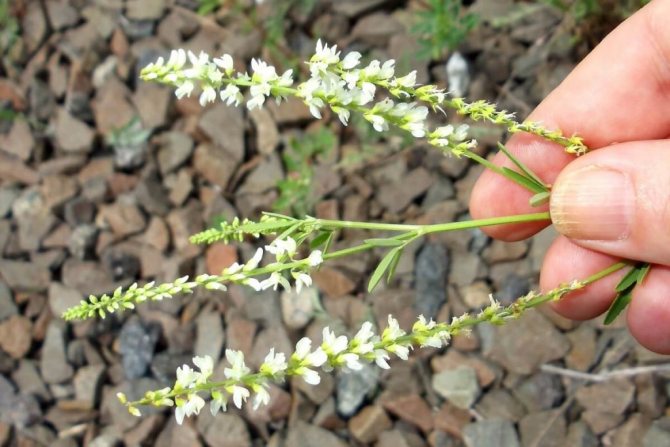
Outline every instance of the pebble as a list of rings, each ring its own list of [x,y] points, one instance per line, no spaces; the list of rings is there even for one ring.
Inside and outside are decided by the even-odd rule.
[[[411,394],[391,399],[383,402],[384,408],[407,423],[417,427],[424,433],[428,433],[434,428],[434,420],[432,411],[424,399],[417,394]]]
[[[257,137],[256,143],[258,151],[262,154],[267,155],[273,153],[278,145],[280,140],[280,134],[270,112],[267,109],[262,108],[258,109],[255,109],[250,112],[250,116],[255,125]]]
[[[31,321],[26,317],[19,315],[14,315],[0,323],[0,348],[12,357],[16,359],[22,358],[30,349],[32,342],[31,330],[32,326]]]
[[[25,120],[20,119],[15,120],[9,133],[5,135],[0,133],[0,149],[19,158],[20,160],[25,161],[29,160],[31,158],[34,147],[34,141],[29,124]]]
[[[75,391],[75,398],[89,408],[94,409],[98,405],[102,383],[103,376],[105,369],[105,365],[91,365],[80,368],[75,374],[73,382]]]
[[[222,414],[216,416],[203,433],[205,440],[209,446],[232,447],[251,447],[250,434],[243,419],[238,415],[226,413]]]
[[[221,357],[221,353],[225,340],[225,334],[220,315],[216,311],[207,310],[206,312],[202,312],[196,321],[196,337],[194,351],[194,356],[210,356],[213,360],[215,366]]]
[[[565,392],[561,380],[558,376],[544,373],[539,373],[531,376],[526,379],[513,390],[515,397],[524,404],[528,411],[541,411],[550,409],[562,402],[565,396]]]
[[[314,314],[314,307],[319,298],[318,291],[316,288],[311,287],[303,288],[299,293],[293,289],[284,292],[280,295],[282,318],[287,327],[291,329],[300,329],[305,327],[311,320]]]
[[[55,129],[55,137],[57,146],[67,153],[90,153],[93,148],[94,131],[86,124],[72,116],[64,109],[59,109],[56,116]]]
[[[41,419],[41,413],[39,404],[33,396],[29,395],[17,394],[11,382],[2,375],[0,375],[0,421],[15,426],[19,429],[25,428],[37,422]]]
[[[561,447],[565,445],[566,431],[566,420],[562,410],[553,410],[549,411],[532,413],[525,416],[521,421],[519,425],[520,436],[522,445],[526,446],[533,445],[547,447]]]
[[[326,266],[324,266],[311,274],[315,285],[327,296],[330,298],[337,298],[348,294],[354,290],[356,286],[356,284],[346,273],[339,269]]]
[[[521,374],[530,374],[537,370],[542,364],[561,358],[570,350],[570,344],[566,337],[551,324],[546,318],[536,311],[530,310],[512,324],[494,328],[492,343],[485,353],[488,357],[502,365],[509,371]]]
[[[447,275],[449,267],[449,259],[447,251],[441,244],[425,244],[419,252],[416,260],[415,269],[415,278],[416,300],[414,306],[418,314],[424,315],[428,319],[435,319],[441,306],[446,302],[446,289]]]
[[[68,245],[68,249],[71,255],[80,260],[90,259],[93,255],[95,250],[95,246],[99,232],[96,226],[89,224],[82,224],[74,228],[70,235]]]
[[[145,375],[152,360],[156,344],[160,335],[160,326],[152,324],[148,325],[142,324],[138,318],[131,318],[122,327],[119,337],[119,349],[122,356],[122,364],[124,369],[125,377],[129,379],[136,379]]]
[[[193,141],[188,134],[178,131],[169,131],[159,135],[159,147],[157,158],[159,168],[162,175],[164,176],[174,171],[187,161],[193,153]]]
[[[464,427],[463,432],[463,437],[466,447],[479,447],[483,446],[492,447],[520,447],[521,445],[517,434],[512,423],[508,421],[496,419],[491,419],[474,422]]]
[[[462,366],[452,370],[445,370],[433,376],[432,383],[433,387],[438,394],[446,399],[452,404],[458,408],[467,409],[472,406],[479,396],[480,390],[475,369],[468,367]]]
[[[2,259],[0,259],[0,274],[8,286],[14,291],[37,292],[42,292],[48,289],[51,279],[51,274],[48,268],[40,266],[35,263]]]
[[[67,362],[65,350],[65,328],[63,323],[53,320],[47,328],[45,339],[42,348],[40,367],[41,373],[46,383],[53,384],[58,384],[70,379],[74,373],[72,366]]]
[[[377,440],[380,433],[388,429],[392,428],[392,422],[382,407],[372,405],[364,408],[357,414],[349,420],[348,426],[349,430],[354,438],[363,443],[371,443]]]
[[[0,322],[12,316],[17,314],[18,311],[15,303],[14,302],[12,292],[4,282],[0,281]],[[0,246],[1,249],[1,243]]]
[[[54,316],[60,317],[69,308],[77,306],[84,297],[81,293],[74,289],[65,286],[58,282],[53,282],[49,285],[48,292],[48,299],[50,308]]]
[[[378,385],[379,377],[378,368],[365,364],[361,370],[337,374],[336,387],[336,391],[337,409],[338,413],[345,417],[352,416],[366,399],[376,391]]]
[[[318,445],[320,447],[346,447],[346,443],[331,432],[318,427],[314,426],[302,421],[298,421],[288,430],[285,445],[293,447],[313,447]]]

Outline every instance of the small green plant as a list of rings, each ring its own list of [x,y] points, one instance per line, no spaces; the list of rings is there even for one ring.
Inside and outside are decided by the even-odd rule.
[[[112,130],[106,137],[106,143],[114,149],[115,155],[115,160],[118,166],[129,167],[134,167],[140,165],[144,159],[144,150],[151,134],[151,130],[144,129],[139,118],[135,116],[126,124],[120,128]]]
[[[279,181],[277,185],[279,192],[279,196],[273,207],[276,212],[287,212],[297,216],[311,214],[315,203],[318,201],[319,197],[315,197],[312,188],[314,172],[312,163],[321,156],[328,155],[337,143],[337,139],[333,131],[326,127],[321,127],[316,132],[308,133],[298,138],[291,138],[288,145],[283,154],[283,159],[287,172],[286,178]]]
[[[469,33],[479,22],[479,17],[475,14],[466,11],[462,4],[461,0],[426,0],[421,2],[426,6],[424,10],[417,13],[417,22],[411,31],[416,35],[421,46],[420,56],[436,60],[444,57],[447,52],[456,49]]]

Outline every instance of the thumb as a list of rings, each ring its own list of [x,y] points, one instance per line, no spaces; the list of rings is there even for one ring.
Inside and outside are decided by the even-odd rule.
[[[550,209],[553,222],[558,231],[580,245],[601,252],[630,259],[670,265],[670,140],[623,143],[611,146],[590,153],[570,163],[559,175],[552,190]]]

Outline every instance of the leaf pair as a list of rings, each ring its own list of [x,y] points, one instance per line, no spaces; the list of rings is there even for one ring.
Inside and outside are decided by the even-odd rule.
[[[638,263],[632,267],[630,271],[625,275],[615,288],[617,295],[610,307],[606,315],[604,322],[607,325],[612,324],[625,308],[629,305],[632,300],[632,294],[634,289],[643,282],[643,281],[650,269],[650,264],[646,263]]]
[[[395,273],[399,261],[403,251],[408,243],[408,241],[406,241],[395,239],[368,239],[364,241],[372,246],[381,247],[392,247],[382,259],[371,276],[369,281],[367,290],[370,292],[375,288],[384,276],[386,273],[387,282],[391,281]]]

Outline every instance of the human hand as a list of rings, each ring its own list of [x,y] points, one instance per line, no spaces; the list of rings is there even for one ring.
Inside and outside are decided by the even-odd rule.
[[[616,29],[534,110],[529,119],[560,130],[567,135],[576,134],[582,136],[587,146],[596,150],[576,159],[554,144],[528,134],[515,134],[507,145],[508,149],[546,182],[553,184],[549,207],[555,228],[561,233],[550,248],[543,262],[540,283],[543,290],[552,289],[560,283],[589,276],[623,258],[651,262],[653,266],[644,282],[634,290],[633,299],[628,308],[627,321],[630,332],[643,346],[660,353],[670,354],[670,138],[670,29],[667,25],[670,14],[670,1],[655,0]],[[488,170],[481,175],[472,192],[470,206],[472,216],[476,219],[541,211],[528,205],[532,193]],[[553,305],[556,311],[569,318],[583,320],[596,317],[607,310],[615,296],[614,288],[624,273],[620,272],[573,293]],[[545,225],[538,223],[490,227],[484,230],[492,237],[509,241],[524,239],[540,231]],[[511,166],[511,162],[501,153],[494,158],[495,164]]]

